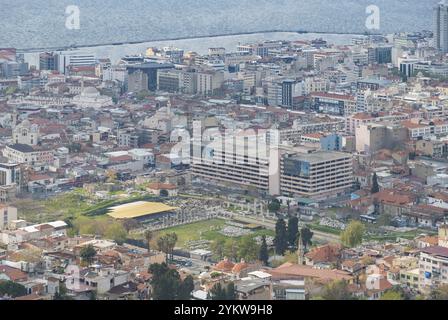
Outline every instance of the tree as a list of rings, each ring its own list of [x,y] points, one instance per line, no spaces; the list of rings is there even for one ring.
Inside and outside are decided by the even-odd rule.
[[[381,296],[380,300],[404,300],[404,298],[400,292],[393,290],[388,290]]]
[[[276,223],[275,230],[275,234],[274,243],[276,251],[276,255],[277,254],[283,255],[285,251],[287,248],[288,243],[287,238],[287,234],[286,227],[284,219],[280,218],[279,218]]]
[[[93,301],[97,300],[97,293],[96,291],[92,291],[91,290],[89,299]]]
[[[364,225],[361,222],[353,220],[350,223],[342,233],[341,231],[341,243],[347,247],[355,247],[361,244],[365,229]]]
[[[312,243],[312,241],[311,240],[314,234],[308,227],[303,227],[300,231],[300,232],[302,239],[302,243],[306,250]]]
[[[149,229],[144,232],[144,236],[147,243],[148,248],[148,252],[152,251],[151,250],[150,246],[152,245],[150,243],[153,237],[153,232]]]
[[[227,239],[224,246],[224,252],[227,257],[232,260],[236,261],[238,258],[238,242],[234,239]]]
[[[295,216],[293,216],[288,219],[287,235],[288,237],[288,243],[290,247],[295,247],[297,243],[298,227],[298,218]]]
[[[193,277],[190,275],[188,275],[180,285],[177,299],[180,300],[188,300],[191,298],[191,294],[194,289],[194,284]]]
[[[160,237],[157,241],[157,245],[160,251],[164,252],[166,256],[166,260],[169,261],[173,259],[173,254],[174,248],[177,242],[178,238],[176,234],[177,233],[169,233]]]
[[[167,234],[168,240],[168,245],[169,251],[171,255],[171,262],[173,259],[174,249],[178,239],[177,234],[173,232],[174,233],[171,233]]]
[[[65,284],[61,282],[59,283],[59,287],[53,298],[53,300],[73,300],[67,293],[67,288]],[[96,300],[96,295],[95,291],[92,291],[91,296],[91,300]],[[95,294],[95,299],[92,299],[92,295]]]
[[[169,258],[168,254],[169,254],[168,242],[166,236],[162,236],[157,239],[157,244],[158,250],[163,251],[161,252],[165,253],[165,259],[168,263]]]
[[[238,254],[239,258],[243,259],[246,261],[251,262],[256,260],[258,256],[259,248],[255,240],[250,236],[242,237],[238,244]]]
[[[378,182],[378,178],[376,173],[374,173],[372,178],[372,182],[371,193],[374,194],[379,192],[380,190]]]
[[[211,299],[212,300],[226,300],[227,298],[227,293],[225,288],[223,288],[222,284],[219,282],[218,282],[211,288],[209,292],[209,296]]]
[[[228,283],[225,287],[219,282],[215,284],[209,292],[209,297],[213,300],[236,300],[235,290],[235,286],[233,282]]]
[[[268,265],[269,257],[268,249],[266,241],[266,237],[267,236],[263,235],[259,253],[259,259],[265,266]]]
[[[448,285],[444,284],[446,285],[441,285],[437,288],[431,291],[429,295],[430,300],[448,300]]]
[[[0,296],[2,296],[6,295],[10,297],[14,298],[26,295],[27,293],[26,289],[23,285],[7,280],[0,280]]]
[[[235,287],[234,282],[230,282],[227,286],[226,291],[226,300],[236,300],[236,298]]]
[[[115,241],[119,244],[121,245],[122,244],[126,241],[128,234],[126,230],[120,222],[114,222],[109,224],[106,228],[104,235],[106,238],[111,239]]]
[[[8,86],[5,91],[5,95],[11,95],[17,92],[18,90],[18,88],[14,86]]]
[[[132,231],[130,230],[136,229],[140,227],[140,223],[137,220],[133,219],[124,219],[122,223],[123,226],[127,232]]]
[[[147,96],[151,95],[150,94],[149,90],[143,90],[139,92],[138,91],[136,98],[141,101],[142,100],[144,100]]]
[[[152,282],[151,283],[153,295],[153,300],[174,300],[177,298],[177,294],[180,286],[180,277],[177,271],[171,269],[159,277],[156,281]]]
[[[273,199],[268,205],[268,209],[270,212],[275,213],[279,211],[280,207],[280,201],[277,199]]]
[[[114,170],[111,169],[106,171],[107,182],[115,182],[117,179],[117,172]]]
[[[81,249],[80,252],[80,257],[81,257],[83,261],[85,261],[90,264],[94,261],[93,260],[97,253],[93,246],[90,244]]]
[[[348,289],[348,283],[344,280],[338,280],[329,283],[325,286],[323,291],[322,298],[325,300],[352,300],[353,298],[351,294]]]
[[[149,271],[153,276],[151,281],[152,293],[152,298],[155,300],[175,300],[178,296],[179,289],[181,284],[180,277],[179,273],[175,269],[170,269],[166,263],[160,264],[153,264],[149,267]]]
[[[224,256],[225,248],[225,240],[221,238],[217,238],[219,239],[214,240],[211,245],[211,249],[213,253],[215,258],[218,260],[222,260]]]

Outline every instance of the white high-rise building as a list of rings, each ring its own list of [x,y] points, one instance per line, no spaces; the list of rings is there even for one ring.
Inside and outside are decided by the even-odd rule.
[[[90,53],[84,53],[76,51],[67,51],[59,53],[59,59],[58,64],[59,72],[65,74],[69,66],[79,67],[82,66],[95,66],[97,62],[95,55]]]
[[[433,40],[434,47],[444,53],[448,53],[448,4],[446,0],[442,0],[434,9],[433,24],[433,28],[434,36]]]

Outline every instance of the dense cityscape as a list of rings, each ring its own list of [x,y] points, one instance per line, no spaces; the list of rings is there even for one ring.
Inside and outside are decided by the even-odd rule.
[[[0,300],[434,300],[448,300],[448,4],[443,1],[433,9],[433,26],[419,32],[352,34],[343,45],[320,37],[310,40],[297,33],[296,40],[266,40],[240,43],[231,49],[214,45],[204,54],[173,46],[155,47],[115,60],[84,48],[32,51],[0,47]]]

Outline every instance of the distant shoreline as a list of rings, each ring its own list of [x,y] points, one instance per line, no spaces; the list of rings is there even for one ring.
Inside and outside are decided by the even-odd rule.
[[[280,30],[267,30],[247,32],[241,32],[218,34],[206,35],[192,36],[168,38],[159,38],[147,40],[129,41],[105,43],[77,45],[50,47],[28,48],[19,48],[16,50],[20,53],[28,53],[48,51],[63,51],[87,48],[95,48],[109,46],[134,45],[154,42],[173,41],[188,40],[208,38],[215,38],[231,36],[239,36],[272,33],[286,33],[309,34],[336,35],[383,35],[379,33],[370,33],[362,32],[364,33],[348,32],[331,32],[296,30]]]

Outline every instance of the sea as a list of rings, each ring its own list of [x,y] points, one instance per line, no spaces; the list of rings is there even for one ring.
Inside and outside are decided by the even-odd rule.
[[[432,29],[432,9],[439,0],[0,0],[0,47],[13,47],[21,49],[65,47],[69,46],[80,47],[88,45],[130,42],[144,42],[185,37],[189,38],[251,32],[270,33],[267,31],[306,31],[316,33],[361,33],[372,30],[366,27],[366,21],[372,13],[367,8],[378,7],[378,28],[372,31],[383,33],[428,30]],[[73,5],[78,10],[72,11]]]

